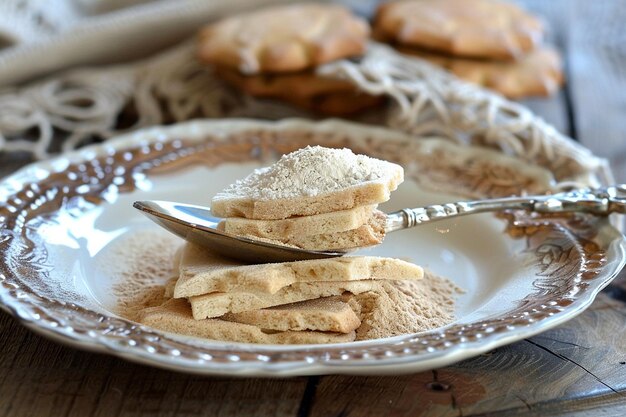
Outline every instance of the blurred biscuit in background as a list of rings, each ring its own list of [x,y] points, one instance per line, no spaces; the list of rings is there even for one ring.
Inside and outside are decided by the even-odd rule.
[[[379,39],[465,57],[498,59],[502,60],[519,58],[539,45],[543,38],[543,25],[541,20],[529,14],[516,5],[496,0],[407,0],[390,2],[380,5],[375,16],[374,31]]]
[[[403,53],[421,58],[446,69],[463,80],[492,89],[511,99],[518,99],[530,96],[548,96],[556,93],[564,81],[560,56],[555,49],[545,46],[531,52],[517,61],[493,61],[461,58],[432,53],[414,48],[398,46],[398,50]]]
[[[300,71],[342,58],[357,56],[365,52],[370,32],[369,24],[364,20],[354,15],[347,9],[338,5],[307,3],[267,8],[261,10],[229,17],[207,26],[200,32],[198,56],[201,61],[234,69],[244,74],[277,73]]]

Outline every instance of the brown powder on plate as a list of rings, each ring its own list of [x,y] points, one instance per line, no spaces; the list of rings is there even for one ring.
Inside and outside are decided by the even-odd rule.
[[[464,291],[449,280],[438,276],[429,271],[425,271],[424,279],[415,281],[382,281],[376,290],[348,297],[348,302],[361,318],[362,324],[357,330],[357,340],[364,340],[395,336],[403,334],[420,332],[444,326],[452,322],[454,318],[455,298]]]
[[[116,313],[125,318],[136,321],[137,313],[144,308],[161,305],[168,298],[166,282],[178,272],[173,270],[176,262],[176,252],[183,242],[169,233],[158,231],[139,231],[125,236],[113,245],[110,251],[99,262],[105,262],[114,280],[112,290],[117,300]]]

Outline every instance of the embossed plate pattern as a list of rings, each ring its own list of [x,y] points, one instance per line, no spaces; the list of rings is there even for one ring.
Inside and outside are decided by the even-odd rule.
[[[460,146],[438,139],[417,140],[396,132],[336,121],[315,124],[297,119],[277,123],[231,120],[191,122],[171,127],[149,129],[49,161],[34,164],[3,180],[0,187],[0,305],[33,330],[77,347],[106,352],[138,362],[174,369],[206,374],[282,376],[333,373],[367,374],[412,372],[446,365],[553,327],[583,311],[624,265],[625,241],[606,219],[585,215],[541,216],[515,212],[474,216],[391,235],[384,244],[370,253],[407,257],[453,279],[468,292],[459,298],[455,323],[443,328],[385,339],[333,345],[275,346],[216,342],[165,334],[123,319],[112,312],[115,301],[107,274],[94,268],[101,253],[121,238],[152,226],[129,206],[135,198],[162,198],[207,204],[212,193],[256,167],[268,164],[280,155],[309,144],[344,147],[404,165],[407,179],[384,209],[450,201],[456,198],[474,198],[550,192],[554,185],[551,173],[492,151]]]

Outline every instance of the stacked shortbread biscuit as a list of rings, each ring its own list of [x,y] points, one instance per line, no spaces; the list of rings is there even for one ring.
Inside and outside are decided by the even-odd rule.
[[[172,297],[162,305],[142,310],[139,318],[142,323],[168,331],[212,339],[256,343],[321,343],[342,342],[356,340],[356,330],[361,326],[364,312],[355,295],[367,297],[370,304],[386,290],[380,283],[388,281],[417,281],[423,278],[424,273],[422,267],[397,259],[361,256],[256,265],[245,265],[212,253],[205,249],[189,244],[183,248],[178,267],[179,275],[173,288],[166,292]]]
[[[212,211],[216,216],[225,218],[219,226],[227,233],[262,239],[310,250],[334,250],[361,247],[381,243],[385,233],[386,215],[375,208],[377,204],[388,200],[391,192],[403,181],[403,169],[398,165],[361,155],[356,155],[347,149],[332,149],[317,146],[304,148],[284,156],[276,163],[270,167],[258,170],[219,193],[212,200]]]
[[[493,89],[510,98],[521,98],[527,96],[545,96],[556,92],[563,81],[560,57],[554,49],[542,44],[544,30],[541,21],[513,4],[498,0],[401,0],[388,2],[380,6],[375,17],[374,32],[377,39],[395,44],[401,52],[417,56],[447,69],[462,79]]]
[[[368,339],[418,331],[428,327],[428,317],[436,317],[428,308],[424,298],[428,288],[419,286],[425,274],[421,267],[399,259],[369,256],[356,256],[253,265],[249,265],[217,255],[204,248],[187,244],[176,258],[178,275],[165,290],[167,300],[164,304],[142,310],[139,319],[142,323],[167,331],[212,339],[256,343],[326,343]],[[350,246],[373,242],[362,237],[361,229],[367,227],[384,229],[379,218],[386,216],[375,209],[377,203],[385,201],[403,179],[403,169],[396,164],[354,154],[350,150],[308,147],[284,156],[274,165],[256,171],[217,194],[211,202],[214,214],[228,217],[223,223],[228,231],[295,244],[305,242],[318,250],[343,242]],[[442,292],[431,291],[426,297],[446,302]],[[446,315],[451,308],[440,306]]]
[[[359,92],[351,82],[321,77],[315,74],[315,68],[322,64],[344,58],[350,58],[361,55],[365,52],[370,31],[368,23],[340,5],[309,3],[300,3],[284,6],[279,6],[225,18],[204,28],[199,35],[198,59],[215,67],[217,75],[230,84],[253,96],[280,99],[309,110],[332,115],[346,115],[371,107],[380,102],[381,98]]]

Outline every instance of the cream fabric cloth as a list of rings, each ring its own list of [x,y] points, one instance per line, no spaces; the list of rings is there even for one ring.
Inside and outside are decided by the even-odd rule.
[[[5,0],[0,2],[0,87],[16,84],[63,69],[77,66],[116,63],[147,56],[190,36],[202,25],[225,14],[267,5],[272,3],[289,2],[289,0]]]

